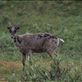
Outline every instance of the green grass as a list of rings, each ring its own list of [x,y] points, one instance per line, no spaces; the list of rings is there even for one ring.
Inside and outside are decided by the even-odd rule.
[[[18,2],[11,0],[13,1],[0,1],[0,81],[3,77],[5,80],[5,81],[12,82],[20,82],[22,79],[22,82],[24,82],[24,80],[31,82],[82,82],[82,62],[81,64],[82,56],[82,6],[81,1],[58,1],[30,1],[32,2],[28,1],[24,2],[25,1],[16,1]],[[27,63],[25,72],[22,72],[21,54],[13,42],[7,29],[7,25],[8,27],[10,23],[13,24],[18,24],[20,27],[20,31],[19,29],[18,34],[22,34],[28,32],[34,33],[41,32],[49,32],[65,40],[65,43],[59,47],[58,52],[58,57],[54,57],[54,62],[46,53],[40,54],[38,54],[34,53],[29,63],[27,60],[26,65]],[[59,79],[58,76],[58,70],[59,72]]]

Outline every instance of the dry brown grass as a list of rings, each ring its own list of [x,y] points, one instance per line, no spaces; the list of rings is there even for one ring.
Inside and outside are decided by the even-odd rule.
[[[2,77],[0,77],[0,82],[9,82],[5,80],[6,79]]]
[[[12,70],[10,71],[15,70],[17,70],[22,69],[22,65],[21,62],[17,62],[16,60],[16,62],[12,61],[0,61],[0,65],[4,68],[8,70]]]
[[[0,78],[0,82],[9,82],[7,81],[6,80],[2,78],[1,80]]]

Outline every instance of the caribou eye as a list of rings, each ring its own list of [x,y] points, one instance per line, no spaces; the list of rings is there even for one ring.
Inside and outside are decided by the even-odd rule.
[[[16,33],[16,29],[14,32]]]

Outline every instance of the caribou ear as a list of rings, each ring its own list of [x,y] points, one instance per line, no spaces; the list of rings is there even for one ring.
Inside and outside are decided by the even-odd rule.
[[[8,29],[10,29],[9,25],[7,28]]]
[[[19,26],[15,28],[17,29],[17,30],[21,28]]]

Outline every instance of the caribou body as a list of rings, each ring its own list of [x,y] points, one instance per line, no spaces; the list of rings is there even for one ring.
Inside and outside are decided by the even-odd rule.
[[[8,29],[11,35],[11,37],[14,41],[16,45],[19,49],[22,54],[23,58],[22,56],[23,71],[25,66],[26,55],[29,59],[30,54],[35,52],[36,53],[40,53],[45,52],[49,54],[49,56],[52,56],[55,52],[56,48],[59,46],[60,42],[64,42],[64,40],[57,37],[49,33],[37,33],[33,34],[29,33],[20,35],[17,35],[17,30],[20,28],[16,26],[10,26],[12,27],[8,27]]]

